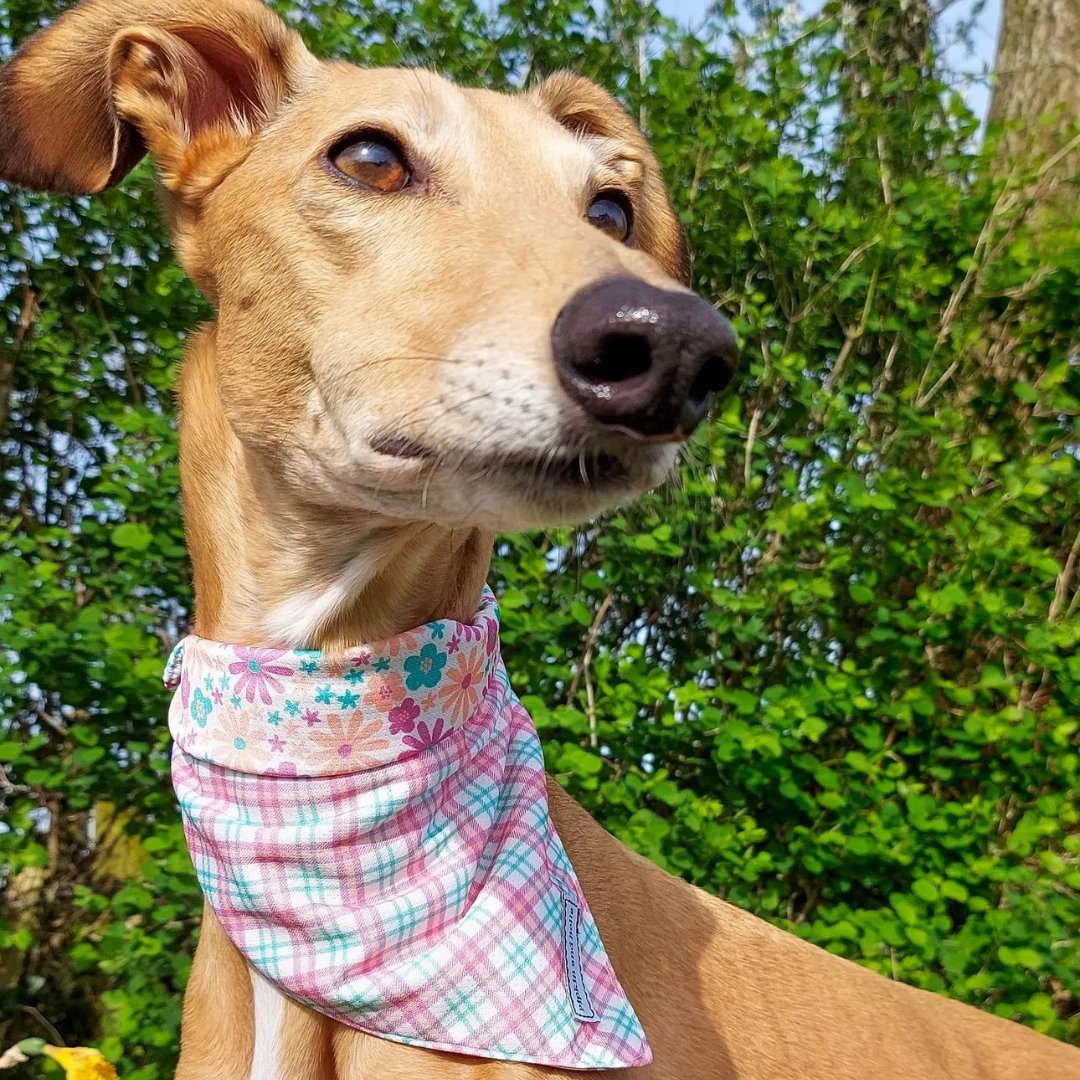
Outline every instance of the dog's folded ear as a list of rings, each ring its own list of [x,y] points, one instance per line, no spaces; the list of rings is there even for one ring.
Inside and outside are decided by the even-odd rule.
[[[647,220],[647,232],[653,239],[653,255],[676,280],[689,285],[690,263],[685,231],[671,205],[658,162],[644,134],[624,107],[605,89],[588,79],[573,72],[563,71],[549,76],[530,90],[530,95],[539,106],[567,129],[581,136],[619,140],[635,147],[644,168],[644,215]]]
[[[238,142],[260,126],[312,75],[317,63],[294,32],[258,0],[85,0],[29,39],[0,72],[0,179],[35,189],[80,194],[94,193],[117,183],[150,149],[168,187],[177,188],[196,144],[233,135]]]

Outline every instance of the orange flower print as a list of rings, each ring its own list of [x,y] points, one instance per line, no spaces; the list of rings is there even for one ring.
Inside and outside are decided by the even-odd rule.
[[[332,766],[341,762],[355,768],[361,768],[380,763],[379,751],[387,749],[388,739],[376,737],[383,731],[383,722],[381,718],[366,719],[360,709],[348,714],[328,713],[324,725],[310,733],[312,748],[317,754],[320,765]]]
[[[365,685],[363,704],[369,708],[381,713],[387,713],[401,702],[406,696],[406,690],[401,676],[395,672],[370,675]]]
[[[426,639],[425,628],[417,628],[386,639],[379,643],[378,650],[379,654],[395,658],[399,656],[407,656],[413,654]]]
[[[243,712],[224,709],[215,714],[215,722],[202,734],[210,760],[229,767],[241,767],[248,764],[256,766],[262,757],[261,741],[252,734],[250,721],[244,716]]]
[[[442,685],[436,692],[445,715],[452,721],[463,721],[473,714],[481,697],[484,674],[484,657],[478,651],[469,649],[455,654],[443,675]]]

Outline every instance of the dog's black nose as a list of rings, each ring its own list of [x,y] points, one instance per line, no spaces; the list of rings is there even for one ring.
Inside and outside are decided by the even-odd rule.
[[[643,437],[686,438],[705,416],[710,395],[724,388],[732,377],[737,356],[736,338],[729,322],[708,303],[694,294],[659,289],[635,278],[613,278],[586,287],[574,295],[558,315],[552,331],[553,354],[560,382],[573,400],[598,421]]]

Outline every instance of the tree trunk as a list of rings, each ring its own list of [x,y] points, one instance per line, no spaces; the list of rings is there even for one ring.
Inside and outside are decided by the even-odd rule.
[[[1000,165],[1004,168],[1019,156],[1043,153],[1053,155],[1065,146],[1080,115],[1080,0],[1005,0],[996,56],[995,85],[988,117],[990,124],[1017,124],[1002,136]],[[1079,160],[1075,150],[1063,164],[1067,172],[1073,172]],[[1038,123],[1040,117],[1052,115],[1050,122]]]
[[[869,93],[867,68],[877,68],[879,81],[887,84],[896,79],[905,67],[918,71],[926,70],[930,62],[932,14],[927,0],[848,0],[844,5],[844,17],[852,76],[864,94]],[[883,95],[891,103],[896,95],[902,93],[901,103],[906,104],[915,87],[890,87]]]
[[[919,139],[912,139],[912,131],[926,126],[931,118],[925,114],[926,96],[920,92],[920,85],[934,74],[932,15],[928,0],[845,0],[842,6],[846,60],[842,93],[847,141],[851,160],[876,161],[881,170],[894,177],[917,172],[926,165]]]

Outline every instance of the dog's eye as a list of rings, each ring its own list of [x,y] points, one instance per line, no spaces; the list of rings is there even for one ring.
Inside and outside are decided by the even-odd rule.
[[[598,194],[589,205],[586,216],[589,222],[619,242],[624,242],[629,238],[632,222],[632,210],[628,199],[623,193],[615,191],[606,191]]]
[[[336,148],[330,155],[330,160],[334,167],[350,179],[366,187],[382,193],[392,193],[400,191],[409,184],[411,177],[402,153],[392,141],[377,135],[368,134],[355,138]]]

